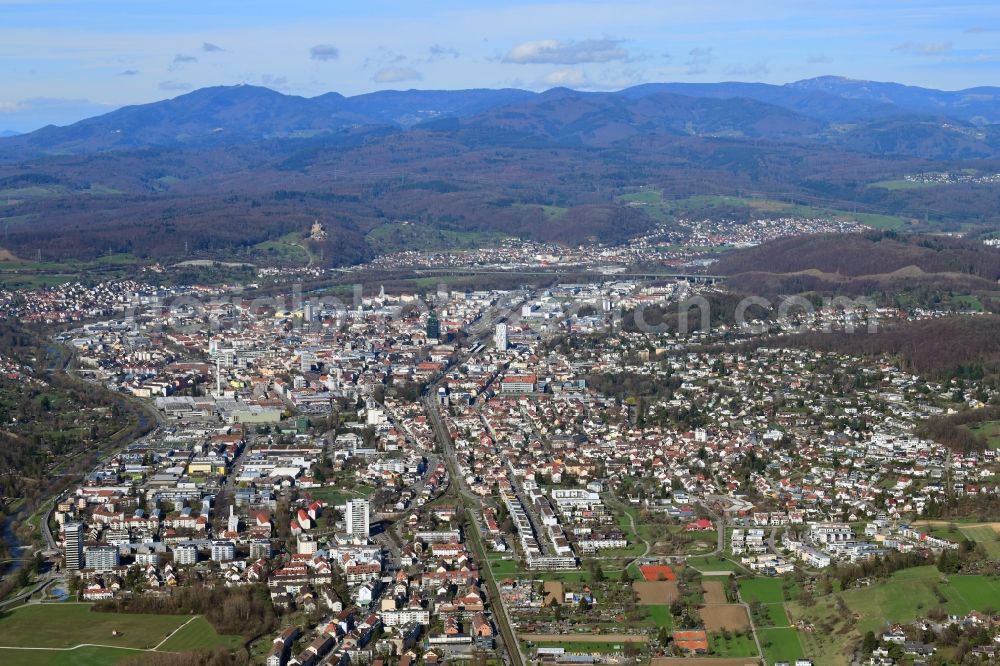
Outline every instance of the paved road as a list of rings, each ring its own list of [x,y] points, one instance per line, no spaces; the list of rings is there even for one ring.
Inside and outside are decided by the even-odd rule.
[[[30,603],[34,595],[42,591],[49,585],[58,580],[60,576],[54,572],[51,571],[44,574],[28,589],[15,596],[8,598],[0,603],[0,609],[18,605],[25,602]]]
[[[469,519],[470,528],[467,535],[475,550],[474,556],[481,563],[492,605],[494,617],[499,629],[508,661],[516,666],[522,666],[528,662],[515,635],[511,625],[509,612],[500,593],[481,539],[478,518],[481,513],[481,499],[469,490],[458,468],[457,459],[450,436],[442,421],[435,398],[438,381],[429,386],[423,402],[438,441],[442,448],[444,460],[448,468],[452,486],[462,503]]]

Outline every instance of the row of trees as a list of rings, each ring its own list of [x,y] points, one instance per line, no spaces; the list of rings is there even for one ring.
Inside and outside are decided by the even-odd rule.
[[[235,634],[252,637],[273,631],[277,626],[277,617],[266,586],[254,585],[231,587],[218,584],[212,587],[181,587],[174,589],[171,594],[162,596],[138,595],[131,597],[97,602],[93,607],[95,611],[156,614],[203,614],[219,634]]]

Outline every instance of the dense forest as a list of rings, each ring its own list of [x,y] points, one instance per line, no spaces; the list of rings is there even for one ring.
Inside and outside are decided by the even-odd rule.
[[[1000,338],[997,334],[1000,316],[989,314],[947,317],[908,321],[880,328],[874,334],[863,329],[854,333],[836,332],[827,333],[811,332],[768,340],[767,345],[776,344],[864,356],[892,356],[897,360],[903,370],[942,380],[955,378],[995,384],[1000,381]]]
[[[956,273],[994,282],[1000,277],[1000,251],[976,241],[953,237],[898,233],[891,231],[873,231],[859,234],[834,234],[787,237],[724,256],[713,267],[713,272],[728,275],[752,272],[787,273],[810,271],[815,278],[825,274],[840,278],[888,274],[907,268],[914,267],[925,273]]]

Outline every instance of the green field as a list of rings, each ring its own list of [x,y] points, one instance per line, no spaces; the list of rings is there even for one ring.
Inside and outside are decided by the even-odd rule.
[[[686,560],[687,565],[692,567],[701,572],[719,571],[734,572],[739,573],[745,570],[739,563],[729,559],[714,555],[712,556],[700,556],[688,557]]]
[[[271,260],[285,263],[310,264],[312,257],[302,238],[302,234],[293,232],[274,240],[270,240],[259,243],[252,247],[253,254]]]
[[[869,184],[868,187],[886,189],[891,191],[917,189],[936,186],[936,183],[927,183],[910,181],[903,179],[892,179],[874,182]]]
[[[495,577],[509,577],[514,576],[520,573],[520,568],[517,559],[508,560],[494,559],[490,557],[490,567]]]
[[[1000,447],[1000,421],[985,421],[965,426],[976,435],[984,438],[990,447],[995,449]]]
[[[119,647],[152,648],[174,630],[189,620],[190,616],[107,613],[90,612],[90,604],[62,603],[58,604],[42,604],[23,606],[0,617],[0,645],[12,647],[37,647],[68,648],[87,643]],[[111,631],[116,631],[120,634],[114,637]]]
[[[1000,541],[998,541],[998,534],[992,527],[985,525],[973,527],[959,527],[960,531],[965,537],[982,545],[991,559],[1000,559]]]
[[[758,637],[760,641],[768,664],[773,664],[779,661],[787,661],[793,664],[796,659],[804,658],[805,654],[797,630],[790,628],[758,629]]]
[[[70,650],[40,650],[18,649],[0,649],[0,662],[6,666],[108,666],[119,662],[128,657],[139,655],[140,651],[122,648],[88,647],[80,647]]]
[[[816,627],[815,632],[802,632],[801,637],[808,654],[841,654],[845,647],[858,640],[868,631],[878,632],[890,623],[907,623],[927,615],[932,608],[941,607],[950,614],[964,615],[973,610],[983,611],[1000,608],[1000,577],[974,576],[943,576],[932,565],[899,571],[886,581],[868,587],[852,589],[817,598],[815,605],[806,608],[799,603],[787,603],[790,617],[794,620],[805,619]],[[853,614],[857,614],[857,622],[852,627],[848,621]],[[838,607],[837,599],[841,599],[846,606],[847,612]],[[841,656],[835,663],[847,663]]]
[[[244,641],[243,637],[238,635],[220,635],[203,616],[198,616],[172,636],[158,648],[159,651],[176,652],[184,652],[221,647],[232,649],[238,648]]]
[[[964,539],[972,540],[982,545],[990,558],[1000,559],[1000,534],[988,524],[965,524],[958,522],[948,525],[929,525],[917,523],[916,527],[924,530],[932,536],[954,542],[960,542]]]
[[[783,580],[776,578],[753,578],[739,580],[739,587],[743,601],[749,603],[756,601],[766,604],[777,603],[781,603],[785,601],[783,589]]]
[[[712,656],[723,657],[749,657],[759,655],[753,637],[749,632],[741,634],[730,633],[727,639],[722,633],[709,633],[709,645]]]
[[[332,506],[342,505],[347,501],[351,499],[370,497],[374,494],[375,489],[368,486],[359,486],[353,489],[339,488],[332,486],[307,489],[303,492],[307,493],[315,500],[323,501]]]
[[[623,195],[619,197],[620,201],[646,204],[660,204],[662,201],[662,194],[660,190],[651,187],[642,189],[637,192]]]
[[[649,618],[655,623],[657,627],[662,628],[672,629],[673,623],[669,605],[661,604],[642,606],[646,611]]]

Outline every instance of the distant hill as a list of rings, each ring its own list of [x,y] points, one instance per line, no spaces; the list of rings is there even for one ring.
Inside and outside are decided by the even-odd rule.
[[[806,137],[819,133],[825,125],[821,122],[774,105],[743,98],[725,100],[692,97],[664,92],[657,92],[635,97],[610,93],[581,93],[566,89],[554,89],[520,103],[494,109],[468,119],[469,126],[489,126],[548,138],[563,142],[576,142],[591,145],[609,145],[640,135],[654,134],[762,138],[779,140]]]
[[[504,235],[558,243],[620,243],[705,208],[647,204],[622,197],[644,187],[670,201],[701,199],[746,204],[718,207],[712,217],[745,224],[761,214],[856,210],[886,223],[926,230],[993,230],[1000,227],[1000,186],[979,182],[925,186],[900,180],[903,175],[944,170],[1000,174],[1000,125],[987,124],[999,107],[988,88],[955,93],[825,78],[785,85],[655,83],[613,92],[584,92],[558,88],[539,93],[522,90],[386,91],[348,97],[332,92],[308,99],[250,85],[203,88],[171,99],[127,107],[63,127],[52,126],[0,140],[0,219],[4,232],[3,248],[21,257],[92,259],[118,253],[146,261],[198,257],[289,263],[316,261],[348,265],[386,251],[396,225],[413,222],[423,241],[467,244]],[[866,274],[908,269],[938,276],[949,271],[967,281],[996,279],[984,267],[968,270],[931,253],[885,240],[863,252],[878,258],[865,267],[849,256],[859,248],[792,245],[757,262],[755,253],[771,252],[765,247],[721,260],[741,280],[778,290],[867,289]],[[301,241],[298,236],[319,218],[330,232],[324,243]],[[752,269],[738,262],[782,267],[782,254],[810,260],[806,268]],[[849,286],[836,262],[864,269]],[[909,285],[929,278],[908,273]]]
[[[309,99],[280,93],[264,87],[240,85],[203,88],[168,100],[123,108],[64,127],[50,126],[0,142],[0,157],[22,159],[36,155],[75,154],[154,147],[205,147],[251,143],[265,140],[307,138],[326,135],[356,127],[386,125],[406,127],[445,116],[474,113],[499,104],[515,102],[532,95],[526,91],[510,90],[426,91],[385,91],[347,98],[334,92]]]
[[[955,91],[943,91],[899,84],[857,80],[834,76],[823,76],[787,84],[789,88],[801,91],[820,92],[836,96],[846,100],[859,100],[889,105],[915,113],[936,116],[947,116],[981,124],[1000,124],[1000,87],[980,87]]]
[[[11,130],[0,130],[0,138],[7,138],[17,136],[21,133]]]
[[[620,95],[635,98],[663,92],[701,98],[726,99],[743,98],[781,107],[808,117],[828,122],[858,122],[895,116],[905,113],[904,109],[889,103],[859,99],[844,98],[832,93],[820,91],[801,90],[790,86],[778,86],[760,83],[725,82],[721,83],[653,83],[640,85],[622,90]]]
[[[273,140],[308,139],[373,127],[416,128],[429,123],[439,129],[450,127],[441,120],[460,119],[468,126],[501,128],[556,140],[603,146],[648,133],[777,140],[806,139],[879,155],[901,154],[932,159],[1000,158],[1000,110],[1000,88],[979,88],[952,92],[832,77],[822,77],[783,85],[730,82],[705,84],[650,83],[608,93],[590,93],[558,88],[541,93],[515,89],[430,90],[383,91],[347,97],[333,91],[310,99],[251,85],[207,87],[168,100],[126,107],[64,127],[49,126],[30,133],[0,138],[0,160],[24,160],[41,156],[129,150],[148,147],[199,148]]]

